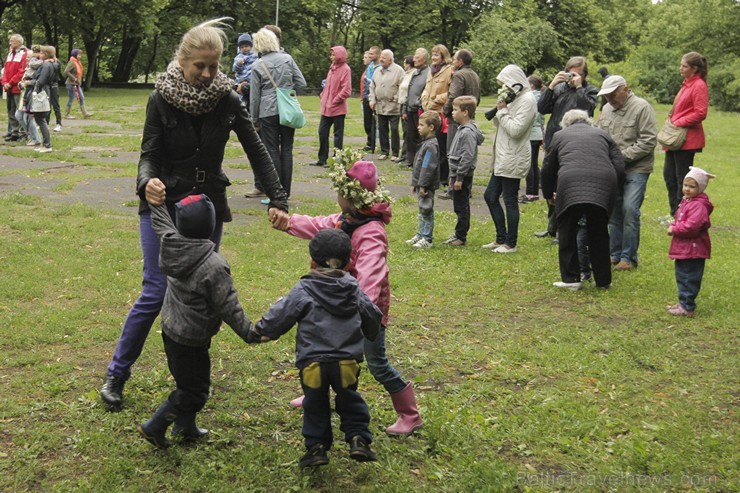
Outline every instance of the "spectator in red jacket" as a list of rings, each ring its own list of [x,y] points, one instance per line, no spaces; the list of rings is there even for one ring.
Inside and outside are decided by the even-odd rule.
[[[684,80],[681,88],[675,98],[673,107],[669,116],[671,122],[676,126],[688,128],[686,140],[680,150],[672,151],[665,149],[664,178],[667,190],[670,209],[670,217],[674,216],[683,197],[683,184],[684,178],[693,164],[695,154],[702,151],[705,144],[705,137],[702,122],[707,117],[708,107],[708,87],[706,81],[708,70],[706,59],[700,54],[695,52],[690,52],[681,57],[680,72]]]
[[[27,64],[27,51],[24,45],[23,37],[19,34],[14,34],[9,37],[9,52],[6,58],[5,62],[3,75],[0,81],[4,92],[7,93],[7,110],[9,122],[8,133],[4,139],[6,142],[13,141],[19,141],[24,137],[20,135],[20,122],[14,117],[20,102],[20,89],[19,84],[24,74]]]
[[[351,70],[347,63],[347,50],[342,46],[336,46],[330,49],[329,56],[331,64],[324,83],[320,98],[320,105],[321,117],[318,130],[319,142],[318,161],[310,164],[318,166],[326,166],[330,152],[329,147],[329,131],[333,124],[334,130],[333,148],[343,149],[344,122],[348,109],[347,99],[352,95]]]

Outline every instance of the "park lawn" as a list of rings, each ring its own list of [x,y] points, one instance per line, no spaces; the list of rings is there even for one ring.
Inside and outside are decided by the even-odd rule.
[[[658,150],[644,205],[639,270],[616,274],[610,291],[561,292],[550,285],[558,276],[556,247],[530,234],[543,227],[546,207],[542,202],[522,206],[519,253],[500,257],[479,247],[493,239],[492,221],[484,215],[474,216],[468,247],[415,251],[403,242],[416,231],[416,203],[408,196],[398,197],[389,228],[392,299],[387,351],[392,362],[415,385],[426,426],[412,437],[387,438],[381,430],[395,419],[390,398],[364,369],[360,388],[370,407],[378,463],[357,464],[349,459],[336,418],[331,464],[316,471],[300,471],[296,461],[302,453],[301,413],[286,404],[301,391],[294,366],[293,332],[272,343],[248,347],[226,326],[212,343],[212,395],[198,421],[213,431],[204,444],[177,444],[165,452],[154,450],[134,432],[172,389],[157,322],[126,387],[124,409],[118,413],[106,413],[97,394],[125,315],[139,293],[141,263],[134,201],[129,213],[79,204],[59,206],[37,196],[11,192],[0,195],[0,283],[3,287],[0,305],[0,491],[558,491],[738,491],[738,313],[736,283],[739,277],[740,202],[736,194],[740,181],[735,164],[740,131],[737,115],[712,110],[706,122],[707,147],[695,163],[719,175],[706,191],[715,205],[710,232],[714,246],[694,320],[667,316],[664,305],[677,301],[673,267],[667,256],[669,239],[658,219],[668,211],[661,173],[663,154]],[[57,193],[64,193],[82,180],[135,174],[138,147],[147,91],[93,90],[88,99],[99,123],[78,134],[53,134],[55,152],[40,159],[85,164],[84,172],[57,172]],[[235,210],[245,220],[226,226],[222,246],[247,313],[256,319],[308,269],[307,242],[270,230],[261,206]],[[298,198],[294,212],[317,215],[337,210],[330,194]],[[318,97],[301,97],[310,122],[297,136],[314,138],[318,119]],[[386,162],[379,167],[388,184],[405,185],[409,174]],[[353,100],[347,127],[348,137],[363,137],[358,100]],[[438,212],[436,237],[443,238],[453,229],[454,214]],[[482,162],[473,201],[481,201],[489,167]],[[22,149],[1,147],[0,156],[29,156]],[[3,170],[0,179],[20,172],[34,176],[41,172]],[[490,156],[490,139],[481,148],[481,156]],[[230,146],[226,156],[239,156],[238,146]],[[669,108],[656,107],[660,122]],[[481,127],[490,134],[491,124],[481,120]]]

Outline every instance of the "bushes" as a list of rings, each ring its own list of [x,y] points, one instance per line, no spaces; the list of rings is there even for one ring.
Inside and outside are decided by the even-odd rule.
[[[710,92],[710,103],[722,110],[736,112],[740,111],[740,59],[735,59],[733,62],[724,64],[712,70],[711,65],[708,79]]]

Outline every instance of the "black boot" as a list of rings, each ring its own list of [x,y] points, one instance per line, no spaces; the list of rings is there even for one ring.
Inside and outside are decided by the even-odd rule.
[[[105,404],[114,409],[119,410],[122,404],[123,394],[123,390],[125,383],[125,379],[109,374],[107,374],[105,378],[104,383],[101,389],[101,397]]]
[[[354,460],[363,462],[368,461],[375,461],[376,457],[375,453],[370,448],[368,443],[359,435],[351,437],[350,444],[350,458],[354,459]]]
[[[172,431],[172,435],[181,437],[185,440],[195,440],[204,437],[209,434],[209,430],[204,428],[198,428],[196,424],[195,413],[187,414],[180,415],[175,419]]]
[[[170,443],[166,436],[167,429],[177,417],[173,406],[166,400],[157,410],[150,420],[138,426],[137,430],[143,438],[156,447],[161,449],[165,449],[169,447]]]

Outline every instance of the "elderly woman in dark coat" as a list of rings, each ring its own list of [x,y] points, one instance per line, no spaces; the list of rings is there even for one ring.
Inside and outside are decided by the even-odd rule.
[[[552,284],[557,287],[577,290],[581,288],[576,239],[579,219],[585,214],[587,221],[588,244],[596,287],[608,288],[611,283],[608,225],[610,214],[615,202],[617,191],[624,179],[624,159],[619,147],[606,132],[592,126],[592,121],[584,110],[570,110],[564,116],[561,124],[563,129],[554,135],[548,147],[541,178],[544,197],[555,205],[558,225],[559,251],[559,261],[562,281]]]

